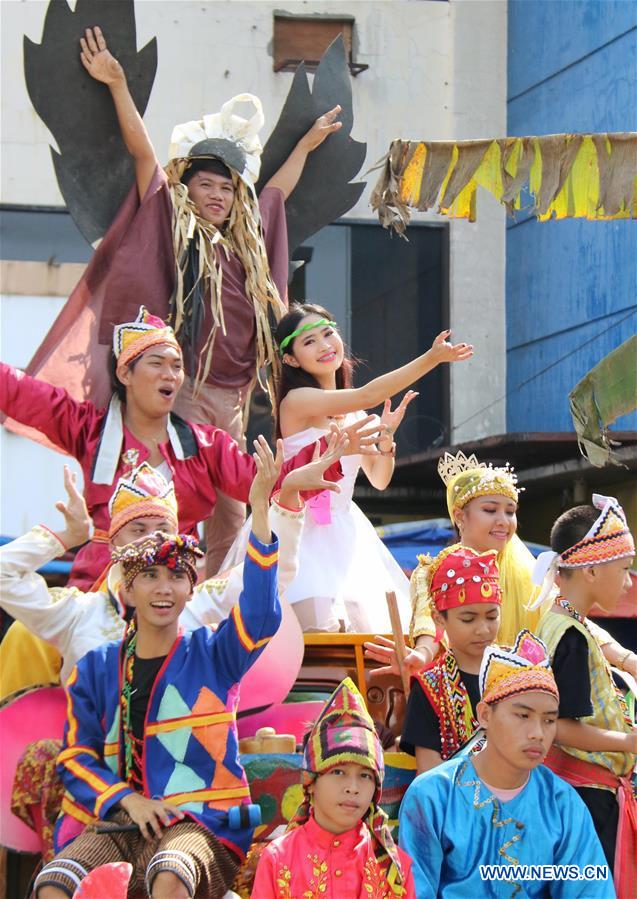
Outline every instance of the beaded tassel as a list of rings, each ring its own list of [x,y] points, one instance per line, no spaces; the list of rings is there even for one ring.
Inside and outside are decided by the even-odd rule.
[[[123,685],[120,699],[122,727],[124,746],[125,780],[130,783],[133,770],[134,738],[131,721],[131,702],[135,654],[137,635],[133,619],[129,627],[129,632],[125,651]]]

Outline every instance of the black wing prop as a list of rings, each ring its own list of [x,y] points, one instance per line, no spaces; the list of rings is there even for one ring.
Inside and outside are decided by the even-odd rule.
[[[342,107],[340,118],[343,124],[341,129],[333,134],[316,150],[309,155],[299,183],[286,202],[286,214],[290,255],[309,237],[347,212],[356,204],[365,186],[365,182],[350,183],[360,170],[366,154],[366,144],[352,140],[353,111],[350,75],[346,61],[343,40],[340,35],[330,45],[323,56],[315,74],[311,92],[306,69],[303,63],[296,70],[290,91],[278,121],[264,149],[260,177],[257,187],[257,193],[285,161],[298,141],[309,129],[318,117],[338,104]]]
[[[78,0],[73,12],[64,0],[51,0],[47,9],[41,45],[24,38],[24,60],[26,84],[33,107],[52,133],[60,151],[51,150],[57,180],[68,210],[81,233],[91,244],[104,235],[134,181],[133,163],[122,141],[112,101],[106,86],[89,78],[81,63],[79,40],[88,26],[100,25],[107,39],[109,48],[124,67],[131,93],[140,114],[145,112],[157,69],[157,45],[154,37],[139,53],[136,48],[134,0]]]

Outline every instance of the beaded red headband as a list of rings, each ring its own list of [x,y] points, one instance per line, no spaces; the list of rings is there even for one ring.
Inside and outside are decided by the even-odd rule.
[[[441,611],[470,604],[483,603],[501,604],[501,598],[496,550],[481,554],[468,547],[457,544],[441,552],[432,562],[428,574],[430,600],[437,610]]]

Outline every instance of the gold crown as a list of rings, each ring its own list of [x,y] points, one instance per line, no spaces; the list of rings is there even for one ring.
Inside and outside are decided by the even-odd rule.
[[[446,486],[455,476],[468,470],[477,469],[486,469],[489,467],[484,463],[480,463],[474,453],[467,457],[461,450],[455,456],[451,453],[445,452],[443,457],[439,458],[437,469],[440,477]]]

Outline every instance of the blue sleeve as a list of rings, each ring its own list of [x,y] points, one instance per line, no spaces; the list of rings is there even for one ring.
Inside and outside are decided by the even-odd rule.
[[[588,866],[595,868],[606,868],[607,876],[606,880],[554,880],[551,885],[551,896],[557,899],[615,899],[616,895],[611,874],[608,870],[607,863],[601,844],[597,836],[590,813],[585,804],[575,790],[565,783],[565,788],[559,797],[560,815],[563,825],[563,836],[556,848],[553,865],[578,866],[581,871]]]
[[[67,682],[68,710],[63,747],[58,759],[57,769],[65,788],[62,810],[81,820],[85,816],[105,818],[113,805],[133,790],[112,770],[105,764],[104,757],[105,734],[102,723],[104,710],[97,707],[99,693],[93,676],[94,653],[89,653],[74,668]]]
[[[225,672],[231,684],[237,683],[256,660],[281,624],[282,612],[279,600],[277,578],[278,542],[275,538],[272,544],[263,544],[251,533],[249,539],[243,570],[243,588],[238,602],[233,608],[228,618],[222,622],[214,635],[213,650],[219,670]]]
[[[399,815],[399,846],[411,857],[413,864],[412,869],[417,899],[436,899],[439,893],[442,867],[444,857],[437,813],[445,804],[444,797],[440,795],[434,782],[428,778],[424,781],[418,778],[408,788],[401,805]]]

